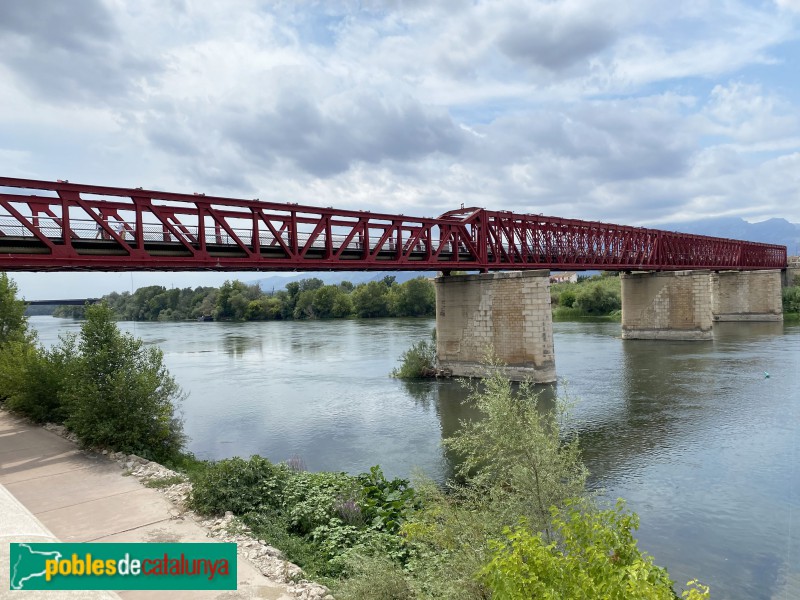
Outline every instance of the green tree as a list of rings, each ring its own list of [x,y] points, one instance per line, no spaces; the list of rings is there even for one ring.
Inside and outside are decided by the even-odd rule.
[[[336,296],[332,310],[334,318],[345,318],[351,316],[353,312],[353,303],[349,294],[342,292]]]
[[[25,316],[25,302],[21,300],[17,299],[17,285],[10,279],[6,273],[0,273],[0,349],[4,345],[15,340],[22,340],[28,336],[27,323],[27,319]]]
[[[35,357],[35,335],[29,331],[25,311],[25,303],[17,298],[17,285],[4,273],[0,273],[0,400],[17,397],[23,392],[27,383],[25,375],[27,363]]]
[[[244,320],[247,310],[250,301],[256,299],[262,295],[258,286],[249,286],[239,281],[226,281],[219,289],[216,298],[216,305],[214,311],[214,318],[220,320]]]
[[[312,305],[314,318],[330,318],[334,316],[334,307],[338,298],[344,294],[338,286],[332,285],[317,288]]]
[[[435,314],[435,302],[436,304],[434,285],[426,278],[422,277],[418,277],[405,282],[399,286],[395,286],[392,291],[397,291],[393,298],[392,307],[392,314],[396,316],[410,316],[414,317],[431,316]]]
[[[613,311],[621,309],[621,299],[619,289],[619,280],[615,278],[604,278],[599,280],[588,282],[579,288],[573,305],[584,313],[592,315],[598,315],[607,314]]]
[[[389,312],[388,301],[388,287],[382,283],[373,281],[357,286],[352,294],[352,299],[354,310],[357,316],[366,318],[381,317],[388,316]]]
[[[299,293],[296,298],[295,307],[292,316],[296,319],[302,319],[311,318],[314,316],[313,307],[314,299],[316,295],[316,291],[312,289],[313,290],[304,290]]]
[[[82,326],[78,342],[80,357],[76,362],[74,376],[68,383],[64,392],[64,403],[69,415],[65,422],[87,446],[107,447],[126,452],[133,452],[157,461],[168,461],[177,458],[185,440],[180,419],[176,416],[176,406],[185,396],[163,364],[163,353],[156,347],[144,347],[142,341],[120,331],[114,322],[112,310],[104,304],[87,307],[85,322]]]

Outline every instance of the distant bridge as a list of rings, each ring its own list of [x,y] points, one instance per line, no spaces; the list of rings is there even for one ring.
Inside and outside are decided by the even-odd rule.
[[[672,271],[691,269],[732,270],[783,269],[788,261],[786,247],[612,224],[472,208],[453,210],[433,219],[388,214],[188,194],[0,177],[0,270],[8,271],[257,270],[281,271],[324,270],[393,270],[484,271],[543,269],[573,270]]]
[[[50,300],[43,300],[25,301],[27,305],[36,306],[83,306],[86,304],[95,304],[101,302],[102,299],[98,298],[87,298],[85,299],[72,299]]]

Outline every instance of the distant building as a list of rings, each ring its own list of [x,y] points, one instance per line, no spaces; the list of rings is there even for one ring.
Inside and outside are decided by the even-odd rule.
[[[550,273],[550,283],[576,283],[578,280],[578,272],[567,272],[563,273]]]

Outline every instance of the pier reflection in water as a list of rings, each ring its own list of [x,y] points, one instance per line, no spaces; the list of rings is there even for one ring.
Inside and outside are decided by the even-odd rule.
[[[592,487],[611,500],[621,495],[641,517],[640,542],[680,582],[696,576],[713,586],[714,598],[791,599],[800,597],[800,393],[800,327],[775,323],[715,324],[715,339],[708,342],[621,341],[618,323],[554,323],[559,394],[575,398],[570,425],[579,433]],[[164,349],[167,366],[190,395],[183,408],[192,451],[205,458],[260,454],[278,462],[300,454],[310,469],[359,472],[379,463],[390,476],[408,476],[416,468],[441,481],[452,475],[454,457],[444,453],[439,441],[458,429],[460,420],[476,416],[463,402],[465,391],[457,381],[427,382],[411,385],[387,377],[400,355],[414,342],[429,338],[434,322],[427,320],[231,323],[122,323],[123,327]],[[31,320],[44,343],[54,343],[59,332],[79,326],[72,322],[38,317]]]

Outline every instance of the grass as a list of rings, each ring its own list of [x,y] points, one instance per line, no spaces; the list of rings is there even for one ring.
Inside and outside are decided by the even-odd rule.
[[[149,488],[162,489],[174,485],[186,482],[186,477],[179,475],[171,476],[159,479],[154,479],[147,481],[144,485]]]

